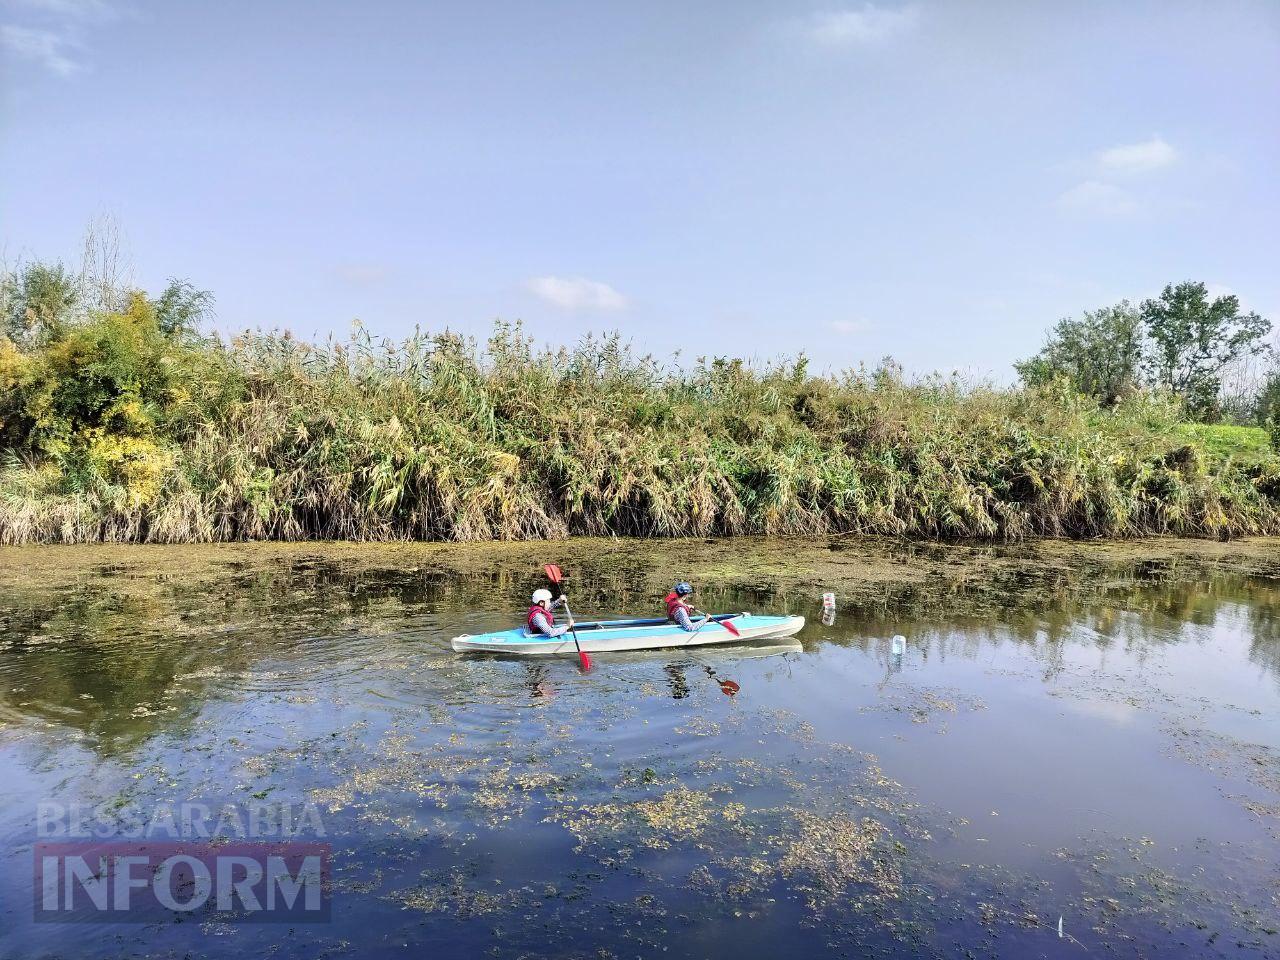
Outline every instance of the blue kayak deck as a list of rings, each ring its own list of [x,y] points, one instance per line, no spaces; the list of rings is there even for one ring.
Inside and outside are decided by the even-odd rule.
[[[804,617],[754,615],[749,613],[718,615],[695,631],[686,631],[668,620],[657,618],[582,622],[576,625],[577,638],[582,649],[590,652],[691,646],[791,636],[804,626]],[[523,654],[556,654],[576,651],[573,635],[568,632],[556,638],[530,633],[525,627],[473,636],[463,635],[452,640],[453,649],[460,652],[507,652]],[[724,626],[726,619],[737,630],[736,634]]]

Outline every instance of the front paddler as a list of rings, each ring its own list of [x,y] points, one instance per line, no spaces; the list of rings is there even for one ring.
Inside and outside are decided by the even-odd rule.
[[[527,625],[530,633],[543,635],[552,638],[557,638],[573,629],[575,625],[571,615],[566,625],[556,626],[554,620],[554,609],[567,604],[563,593],[554,601],[550,591],[546,589],[537,589],[532,595],[532,604],[529,608],[527,616]]]

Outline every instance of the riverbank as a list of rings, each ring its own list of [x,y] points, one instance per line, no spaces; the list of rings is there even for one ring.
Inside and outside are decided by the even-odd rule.
[[[246,540],[483,541],[618,535],[652,537],[858,533],[929,539],[1125,538],[1155,534],[1224,538],[1280,533],[1280,459],[1255,443],[1244,456],[1206,431],[1187,431],[1175,404],[1143,394],[1106,409],[1058,384],[1039,390],[996,389],[938,377],[908,383],[893,365],[816,377],[803,359],[756,368],[724,358],[668,368],[612,339],[588,340],[571,349],[537,350],[518,328],[499,324],[486,347],[450,333],[420,335],[401,343],[376,343],[361,333],[348,343],[317,346],[282,335],[247,335],[231,343],[165,334],[149,301],[137,297],[128,310],[70,327],[42,346],[22,350],[0,342],[0,544],[96,542],[202,543]]]

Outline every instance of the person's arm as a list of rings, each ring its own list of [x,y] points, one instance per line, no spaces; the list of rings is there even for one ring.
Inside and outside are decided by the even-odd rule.
[[[696,625],[692,621],[686,608],[682,606],[678,606],[675,611],[675,618],[676,622],[683,630],[692,632],[696,629]]]
[[[567,597],[563,591],[553,602],[552,605],[553,609],[557,607],[562,607],[568,616],[568,620],[567,624],[561,627],[552,628],[557,631],[553,636],[559,636],[564,634],[565,632],[572,631],[575,625],[574,619],[568,608]]]
[[[540,612],[534,615],[534,621],[538,628],[539,633],[550,638],[557,638],[569,631],[570,625],[555,626],[551,614],[544,612]]]

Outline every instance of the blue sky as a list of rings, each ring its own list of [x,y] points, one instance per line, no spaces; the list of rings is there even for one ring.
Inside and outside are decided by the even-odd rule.
[[[154,289],[174,275],[216,292],[218,327],[280,326],[306,336],[346,330],[356,316],[377,333],[398,336],[418,324],[485,334],[494,318],[522,319],[539,340],[571,340],[588,330],[618,329],[648,351],[764,357],[806,351],[824,368],[895,356],[912,370],[951,369],[1008,379],[1011,361],[1036,350],[1054,320],[1191,277],[1233,292],[1280,323],[1280,2],[1056,2],[764,3],[206,2],[122,0],[0,0],[0,242],[6,257],[75,257],[87,221],[107,213],[122,226],[140,284]]]

